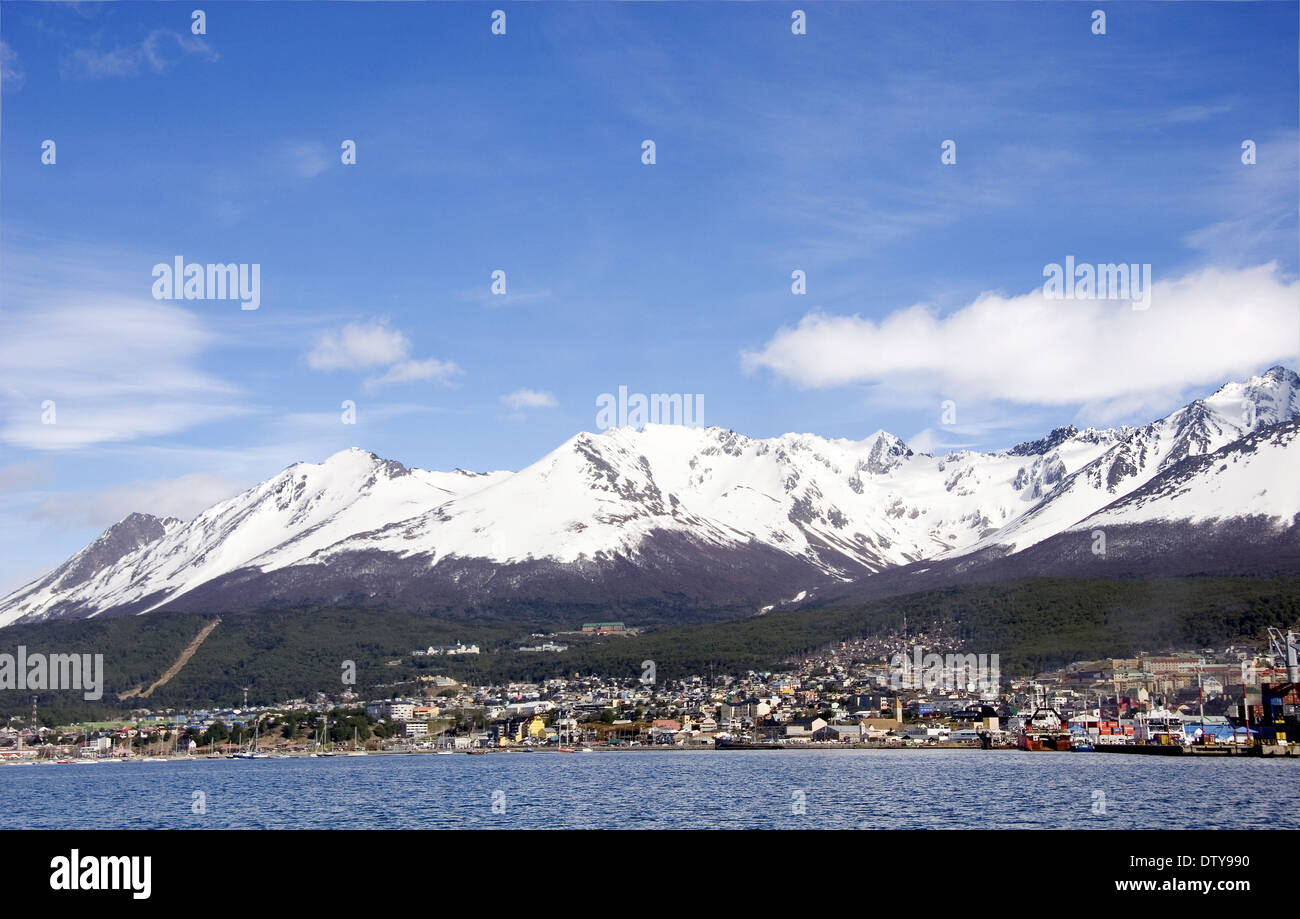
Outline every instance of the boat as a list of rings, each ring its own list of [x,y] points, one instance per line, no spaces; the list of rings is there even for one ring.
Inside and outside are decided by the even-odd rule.
[[[324,726],[321,732],[325,737],[326,741],[324,745],[321,744],[319,733],[316,743],[318,749],[310,754],[313,757],[331,757],[337,755],[329,749],[328,732],[328,716],[323,717]]]
[[[1071,751],[1071,734],[1066,726],[1066,722],[1056,710],[1051,708],[1037,708],[1030,719],[1023,724],[1017,736],[1017,745],[1019,749],[1030,751]]]
[[[1149,712],[1137,714],[1134,719],[1134,744],[1141,745],[1180,746],[1185,744],[1187,739],[1182,716],[1177,712],[1157,706]]]
[[[358,730],[354,725],[354,732],[353,749],[346,754],[348,756],[364,756],[368,755],[368,751],[359,749],[358,746],[357,734]]]
[[[267,754],[259,752],[260,726],[260,719],[255,726],[255,735],[251,742],[248,750],[235,753],[231,758],[238,759],[249,759],[268,758]]]
[[[784,749],[783,744],[756,741],[756,740],[745,740],[737,739],[729,735],[720,735],[714,738],[714,748],[718,750],[767,750]]]

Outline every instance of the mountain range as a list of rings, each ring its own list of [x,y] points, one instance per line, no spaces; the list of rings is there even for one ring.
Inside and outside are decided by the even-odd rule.
[[[629,612],[648,605],[683,620],[763,613],[770,609],[873,594],[907,592],[962,580],[1044,574],[1106,577],[1300,573],[1297,517],[1300,513],[1300,376],[1281,366],[1214,392],[1144,426],[1104,429],[1059,427],[1041,439],[996,452],[918,453],[884,430],[861,440],[829,439],[803,433],[756,440],[726,429],[657,425],[578,434],[520,472],[435,472],[406,466],[354,447],[316,463],[299,463],[186,521],[133,512],[51,573],[0,599],[0,624],[175,610],[214,612],[310,605],[472,610],[504,604],[560,611],[567,604]]]

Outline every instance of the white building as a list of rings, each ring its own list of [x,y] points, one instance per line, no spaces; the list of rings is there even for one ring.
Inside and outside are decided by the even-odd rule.
[[[369,717],[375,719],[386,719],[400,722],[409,721],[413,716],[414,703],[408,702],[392,701],[384,700],[367,703],[366,710]]]

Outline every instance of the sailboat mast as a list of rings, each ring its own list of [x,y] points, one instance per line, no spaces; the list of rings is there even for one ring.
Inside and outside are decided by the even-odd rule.
[[[1202,738],[1204,738],[1205,729],[1204,712],[1204,694],[1203,689],[1201,665],[1203,661],[1198,660],[1197,670],[1198,686],[1198,697],[1199,703]]]

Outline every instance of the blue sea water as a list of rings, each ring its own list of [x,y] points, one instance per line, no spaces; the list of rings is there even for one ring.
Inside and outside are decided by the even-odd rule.
[[[789,750],[783,751],[626,751],[585,754],[397,755],[350,757],[0,767],[0,828],[837,828],[841,829],[952,828],[1285,828],[1300,825],[1300,759],[1202,759],[980,750],[892,751]]]

